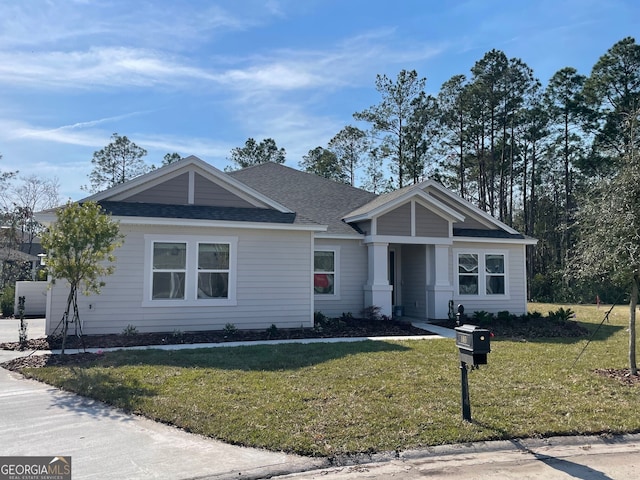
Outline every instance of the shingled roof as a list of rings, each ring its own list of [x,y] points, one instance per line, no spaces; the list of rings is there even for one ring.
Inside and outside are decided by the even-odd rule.
[[[301,215],[310,219],[317,223],[328,226],[327,233],[336,235],[357,233],[356,229],[340,220],[347,214],[376,198],[376,194],[295,169],[277,163],[265,163],[228,173],[234,178]]]

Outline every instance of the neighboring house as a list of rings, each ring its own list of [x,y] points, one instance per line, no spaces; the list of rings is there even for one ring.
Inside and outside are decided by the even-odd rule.
[[[125,244],[116,251],[116,268],[99,295],[79,298],[84,334],[119,333],[130,324],[142,332],[222,329],[229,323],[240,329],[312,327],[315,310],[334,317],[350,311],[357,316],[367,306],[379,306],[382,314],[391,315],[395,306],[403,306],[405,316],[420,319],[447,318],[449,301],[463,304],[467,310],[526,312],[525,246],[535,243],[431,180],[380,196],[271,162],[227,174],[192,156],[82,200],[98,202],[119,221]],[[62,317],[67,293],[61,281],[49,291],[47,307],[47,333],[51,333]],[[39,214],[42,222],[56,221],[52,212]]]

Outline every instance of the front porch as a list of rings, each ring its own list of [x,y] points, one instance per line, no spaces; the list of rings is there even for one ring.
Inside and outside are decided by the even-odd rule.
[[[403,307],[404,316],[420,320],[446,319],[448,315],[448,305],[453,296],[453,289],[450,272],[450,245],[417,243],[415,238],[412,243],[395,243],[373,242],[368,244],[369,274],[368,281],[364,288],[365,296],[365,306],[378,306],[382,315],[392,316],[395,307]]]

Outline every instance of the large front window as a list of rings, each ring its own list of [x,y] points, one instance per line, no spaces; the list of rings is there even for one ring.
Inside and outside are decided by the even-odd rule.
[[[507,275],[506,274],[506,254],[502,253],[486,252],[457,252],[457,283],[459,295],[478,295],[483,296],[502,295],[506,294]]]
[[[145,239],[147,253],[145,262],[147,274],[145,277],[143,306],[231,305],[235,304],[236,251],[237,241],[236,237],[200,237],[178,236],[167,238],[160,235],[147,235]]]

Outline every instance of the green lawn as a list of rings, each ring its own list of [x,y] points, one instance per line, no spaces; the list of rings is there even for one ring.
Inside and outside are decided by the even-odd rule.
[[[640,417],[634,413],[638,403],[638,389],[592,373],[595,368],[626,368],[628,308],[618,307],[575,365],[575,359],[586,344],[586,339],[537,339],[528,342],[494,338],[488,365],[469,373],[473,424],[461,420],[459,362],[454,340],[414,340],[410,341],[240,347],[173,351],[139,351],[106,353],[88,365],[24,369],[26,375],[192,431],[232,443],[311,455],[323,455],[394,450],[449,443],[521,437],[591,433],[616,433],[640,431]],[[607,309],[572,305],[579,321],[594,329]],[[559,306],[532,304],[529,309],[545,313]]]

